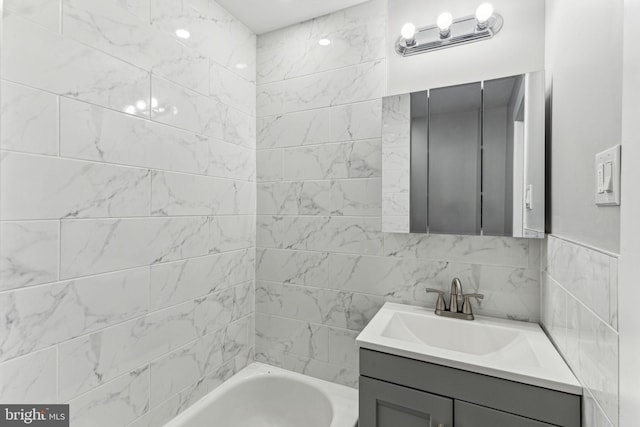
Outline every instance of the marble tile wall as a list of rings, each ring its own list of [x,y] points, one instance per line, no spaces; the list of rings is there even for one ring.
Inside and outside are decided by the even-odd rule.
[[[0,399],[3,403],[70,402],[73,426],[160,426],[253,359],[255,247],[256,36],[212,0],[136,0],[114,1],[56,0],[6,0],[3,15],[0,234]],[[180,28],[188,30],[192,37],[180,40],[175,31]]]
[[[373,0],[367,3],[258,37],[257,66],[257,122],[256,329],[256,359],[321,378],[353,386],[357,383],[357,355],[354,339],[385,301],[434,306],[436,298],[423,292],[425,287],[449,288],[452,278],[460,277],[466,290],[485,293],[486,299],[476,306],[476,313],[535,322],[539,320],[539,241],[508,238],[395,234],[382,232],[382,98],[385,94],[385,40],[386,2]],[[332,42],[324,47],[317,42],[325,37]]]
[[[585,427],[618,426],[618,404],[619,354],[618,349],[617,290],[618,256],[551,235],[543,247],[541,297],[541,322],[585,389],[583,411]]]

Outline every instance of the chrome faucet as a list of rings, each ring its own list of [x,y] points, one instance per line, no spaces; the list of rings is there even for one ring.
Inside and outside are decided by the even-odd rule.
[[[474,318],[470,298],[483,299],[485,295],[476,293],[468,294],[464,294],[462,290],[462,285],[459,278],[454,278],[451,285],[449,308],[446,307],[443,291],[437,289],[427,288],[426,293],[438,293],[438,298],[436,304],[435,314],[440,316],[456,318],[466,320],[473,320]]]

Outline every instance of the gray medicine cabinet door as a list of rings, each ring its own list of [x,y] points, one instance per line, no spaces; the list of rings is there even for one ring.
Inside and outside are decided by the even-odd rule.
[[[461,401],[455,400],[455,427],[554,427],[553,425],[526,418]]]
[[[413,389],[384,382],[361,376],[359,397],[360,401],[360,411],[358,427],[453,427],[453,400]]]

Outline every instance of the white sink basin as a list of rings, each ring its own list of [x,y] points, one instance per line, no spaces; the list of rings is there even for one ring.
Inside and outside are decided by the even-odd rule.
[[[436,316],[432,309],[397,304],[386,303],[356,339],[359,347],[485,374],[501,378],[575,394],[582,394],[581,386],[540,327],[535,324],[497,319],[480,316],[471,321]]]

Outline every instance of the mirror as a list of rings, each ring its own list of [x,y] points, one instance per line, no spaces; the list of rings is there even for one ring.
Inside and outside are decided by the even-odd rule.
[[[544,75],[538,72],[388,97],[383,100],[383,231],[444,234],[506,236],[544,238]]]

